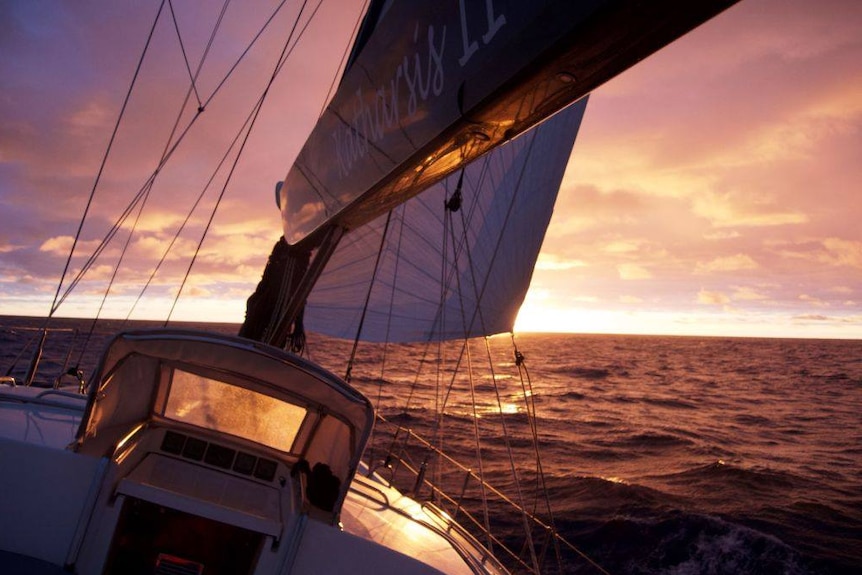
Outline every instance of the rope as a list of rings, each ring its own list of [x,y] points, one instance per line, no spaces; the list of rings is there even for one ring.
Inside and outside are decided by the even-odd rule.
[[[148,51],[157,24],[166,0],[162,0],[147,38],[144,49],[137,64],[131,83],[127,92],[118,118],[111,135],[108,146],[101,162],[97,175],[86,204],[84,212],[80,221],[54,297],[51,308],[45,323],[45,327],[56,311],[61,301],[57,301],[61,290],[85,222],[110,153],[133,90],[138,78],[145,56]]]
[[[484,339],[491,372],[491,378],[496,399],[505,448],[509,458],[511,475],[514,483],[519,506],[522,511],[522,519],[527,538],[527,542],[533,566],[536,573],[540,572],[539,566],[528,518],[520,482],[518,478],[517,471],[514,459],[514,454],[512,450],[508,428],[504,414],[503,406],[495,371],[493,365],[493,361],[490,348],[489,340],[486,336]]]
[[[384,338],[383,350],[377,388],[377,396],[375,404],[375,411],[379,411],[382,401],[384,377],[386,372],[394,304],[396,287],[399,275],[402,241],[406,216],[406,202],[396,209],[400,214],[400,224],[397,235],[397,243],[395,247],[393,277],[389,297],[389,307],[387,315],[386,332]],[[371,434],[369,438],[370,451],[369,458],[370,463],[374,461],[374,441],[376,428],[372,428]]]
[[[380,241],[371,278],[369,283],[360,318],[348,363],[345,376],[345,381],[351,382],[351,374],[355,359],[358,346],[368,309],[373,288],[375,284],[390,224],[393,211],[389,211],[387,215]]]
[[[59,299],[55,295],[55,302],[49,317],[54,313],[76,287],[104,250],[127,219],[138,203],[142,200],[154,183],[156,178],[160,172],[191,130],[203,110],[220,91],[227,81],[280,11],[287,0],[282,0],[256,34],[243,52],[237,59],[204,103],[183,130],[167,151],[163,153],[162,159],[156,168],[139,190],[116,221]],[[108,155],[107,151],[80,225],[78,235],[89,210],[90,204],[101,176]],[[131,86],[126,98],[120,116],[122,118],[132,90]],[[108,148],[109,152],[120,123],[119,118]],[[69,266],[68,261],[57,290],[59,292]],[[148,48],[145,48],[135,74],[136,79],[140,70],[142,60]],[[159,18],[158,14],[147,42],[148,46]],[[70,260],[78,240],[77,235],[68,259]]]
[[[292,51],[290,45],[302,14],[307,4],[307,0],[304,0],[296,19],[283,47],[274,70],[267,84],[252,113],[252,119],[243,138],[235,159],[232,164],[224,184],[216,200],[206,225],[185,273],[182,281],[163,325],[168,325],[195,263],[223,198],[225,194],[259,115],[269,91],[284,63]]]
[[[533,515],[537,512],[539,489],[543,494],[552,534],[557,534],[553,510],[550,504],[550,498],[540,454],[536,410],[531,378],[525,362],[525,358],[518,348],[515,340],[514,333],[511,333],[511,340],[514,353],[515,364],[518,370],[527,417],[532,437],[532,443],[535,451],[536,463],[537,485],[536,501],[534,502]],[[553,538],[555,553],[560,571],[563,571],[561,551]]]
[[[341,72],[350,53],[352,44],[353,45],[363,18],[363,14],[365,14],[370,0],[364,0],[363,4],[356,19],[353,30],[342,54],[341,59],[329,87],[318,116],[322,116],[330,100]]]
[[[473,376],[473,371],[472,356],[468,344],[467,349],[468,374],[473,420],[474,436],[477,462],[479,467],[480,491],[485,530],[488,535],[488,545],[489,549],[493,554],[493,548],[491,534],[490,517],[490,513],[485,485],[484,460],[482,454],[481,436],[479,426],[479,415],[477,411],[477,404],[475,392],[475,384]]]

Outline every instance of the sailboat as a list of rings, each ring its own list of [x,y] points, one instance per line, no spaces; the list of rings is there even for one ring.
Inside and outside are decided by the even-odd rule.
[[[525,294],[590,90],[734,3],[730,0],[643,3],[627,0],[516,2],[461,0],[455,3],[373,1],[366,12],[338,89],[276,193],[284,226],[238,336],[165,328],[120,333],[111,341],[86,389],[6,384],[0,389],[0,564],[4,573],[487,573],[563,571],[559,548],[568,544],[525,498],[516,480],[515,495],[488,482],[477,439],[478,468],[458,464],[440,446],[444,434],[460,431],[443,416],[456,410],[475,426],[482,416],[477,405],[455,406],[450,394],[457,366],[468,371],[470,394],[482,386],[472,381],[473,337],[491,350],[488,336],[509,332]],[[451,378],[424,398],[439,409],[427,436],[382,414],[358,387],[372,388],[393,375],[358,375],[368,355],[383,355],[395,344],[420,346],[421,364],[437,366],[437,377]],[[343,378],[302,356],[306,332],[353,341]],[[494,533],[487,501],[497,497],[517,510],[528,536],[513,546]],[[510,366],[521,370],[523,358],[516,350]],[[446,362],[441,349],[454,342]],[[401,472],[414,474],[405,488]],[[424,455],[414,460],[409,443]],[[363,354],[359,342],[374,342]],[[604,571],[584,557],[589,569]]]

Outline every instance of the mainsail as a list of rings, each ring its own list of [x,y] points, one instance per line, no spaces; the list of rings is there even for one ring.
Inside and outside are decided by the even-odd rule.
[[[248,317],[268,315],[276,319],[266,328],[253,330],[254,336],[278,346],[285,346],[301,317],[306,300],[339,240],[388,213],[416,195],[550,117],[611,78],[737,1],[733,0],[703,0],[698,2],[621,0],[538,0],[531,2],[500,0],[445,2],[396,2],[382,0],[372,3],[338,89],[288,173],[278,193],[285,241],[305,255],[317,251],[298,285],[293,281],[284,303],[259,313],[249,306]],[[415,321],[405,319],[402,337],[421,338],[432,332],[461,337],[510,329],[518,305],[493,303],[487,308],[462,304],[459,298],[491,297],[503,268],[490,267],[486,276],[432,299],[423,296],[413,302],[423,310]],[[311,329],[321,329],[338,310],[349,315],[351,290],[319,286],[316,307],[320,322]],[[390,327],[371,310],[356,335],[378,340]],[[359,257],[353,256],[339,266],[342,280],[368,286],[367,272],[354,275]],[[389,216],[389,226],[413,221],[411,213],[433,207],[433,198]],[[351,242],[373,242],[382,222]],[[524,289],[519,278],[511,295],[504,299],[520,303]],[[391,290],[396,289],[392,271],[384,272]],[[470,168],[464,180],[477,181],[479,176]],[[459,267],[451,278],[466,279]],[[418,248],[413,265],[418,267],[422,250]],[[413,243],[428,241],[415,232]],[[423,224],[409,223],[416,230]]]
[[[513,141],[497,149],[385,215],[345,236],[309,296],[304,319],[312,331],[338,337],[371,341],[422,341],[483,336],[512,330],[515,318],[528,288],[534,266],[586,104],[585,98]]]

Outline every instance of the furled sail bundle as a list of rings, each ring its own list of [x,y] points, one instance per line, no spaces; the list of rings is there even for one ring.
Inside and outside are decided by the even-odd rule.
[[[498,148],[385,215],[345,235],[310,294],[304,315],[309,330],[338,337],[374,341],[421,341],[481,336],[510,331],[525,296],[586,104],[584,98],[517,139]]]

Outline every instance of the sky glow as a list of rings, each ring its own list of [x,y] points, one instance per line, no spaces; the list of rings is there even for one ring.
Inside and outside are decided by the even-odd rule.
[[[800,337],[862,338],[862,14],[862,3],[851,0],[742,0],[739,4],[592,93],[532,283],[516,327],[522,331],[552,331]],[[79,221],[159,2],[45,2],[24,0],[0,3],[0,315],[46,315]],[[204,242],[173,317],[180,320],[242,322],[245,304],[281,231],[273,191],[315,123],[362,2],[326,0],[312,21],[272,90]],[[125,318],[146,281],[151,284],[131,318],[164,318],[231,167],[225,162],[156,275],[150,273],[201,190],[185,185],[192,172],[213,171],[229,141],[238,134],[260,93],[259,70],[271,70],[300,4],[289,2],[238,69],[241,88],[217,89],[221,77],[277,3],[261,0],[259,8],[228,15],[226,39],[212,47],[210,57],[219,64],[203,70],[179,125],[190,123],[200,102],[205,108],[171,165],[158,176],[170,194],[148,200],[102,315]],[[72,264],[75,273],[155,167],[188,89],[189,71],[177,53],[176,33],[164,21],[154,34],[154,53],[142,66],[141,79],[100,184]],[[56,315],[93,317],[135,218],[134,213]],[[191,64],[199,61],[218,10],[209,2],[174,3]]]

